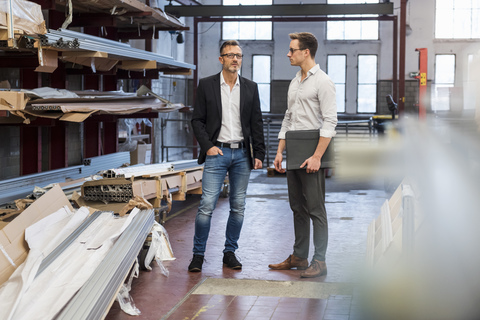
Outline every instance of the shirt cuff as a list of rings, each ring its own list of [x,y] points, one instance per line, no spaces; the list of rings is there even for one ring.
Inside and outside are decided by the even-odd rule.
[[[332,130],[328,130],[320,129],[320,136],[323,137],[327,138],[331,138],[335,137],[336,133],[336,131]]]
[[[285,140],[286,132],[284,131],[282,132],[281,130],[278,135],[278,139],[280,140],[281,139]]]

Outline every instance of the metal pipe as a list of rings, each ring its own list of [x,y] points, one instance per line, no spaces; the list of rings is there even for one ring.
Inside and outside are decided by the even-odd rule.
[[[407,0],[401,0],[400,19],[400,44],[399,79],[399,93],[398,106],[399,116],[405,112],[405,65],[406,43],[406,8]]]
[[[8,10],[7,23],[8,41],[8,45],[11,46],[16,47],[16,43],[14,33],[13,13],[13,9],[12,0],[8,0]]]

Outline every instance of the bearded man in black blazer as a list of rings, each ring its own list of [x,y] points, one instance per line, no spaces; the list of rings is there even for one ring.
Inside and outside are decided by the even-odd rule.
[[[227,267],[234,269],[241,269],[242,265],[238,260],[234,253],[238,246],[238,242],[243,222],[246,193],[251,169],[260,169],[264,160],[265,150],[263,126],[258,87],[256,83],[238,75],[241,65],[243,56],[241,47],[237,41],[232,40],[222,43],[219,60],[222,65],[222,72],[200,80],[197,89],[196,101],[192,118],[192,126],[197,140],[201,149],[198,161],[199,165],[205,162],[202,181],[202,195],[195,222],[195,231],[193,253],[193,258],[188,268],[191,273],[201,271],[210,227],[211,218],[220,194],[227,172],[229,177],[230,191],[230,212],[226,228],[226,237],[223,262]]]

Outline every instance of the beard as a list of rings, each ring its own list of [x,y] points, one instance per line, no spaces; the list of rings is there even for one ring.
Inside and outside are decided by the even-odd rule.
[[[240,67],[240,65],[236,64],[238,65],[230,65],[224,68],[227,71],[231,73],[237,73],[239,71]]]

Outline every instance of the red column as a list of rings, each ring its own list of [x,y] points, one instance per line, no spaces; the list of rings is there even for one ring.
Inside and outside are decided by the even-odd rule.
[[[24,175],[41,172],[42,164],[42,140],[41,127],[37,126],[20,126],[20,175]]]
[[[419,75],[414,78],[419,79],[419,92],[418,99],[419,115],[419,119],[424,120],[426,117],[426,109],[427,87],[427,81],[428,59],[428,52],[427,48],[418,48],[415,50],[419,52]]]
[[[88,120],[84,122],[84,157],[87,158],[93,157],[101,155],[101,133],[100,122]]]
[[[50,170],[68,167],[68,147],[67,128],[64,122],[60,121],[57,121],[55,126],[50,128],[50,143],[49,166]]]
[[[109,154],[114,153],[118,151],[118,137],[117,120],[113,121],[103,122],[103,146],[104,154]]]

